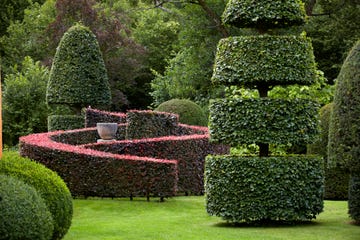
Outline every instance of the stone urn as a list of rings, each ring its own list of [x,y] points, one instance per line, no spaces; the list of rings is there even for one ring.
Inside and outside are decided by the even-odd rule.
[[[118,123],[108,123],[102,122],[96,124],[97,130],[98,133],[101,139],[99,139],[100,141],[102,140],[106,141],[111,140],[115,140],[116,138],[116,134],[118,127]]]

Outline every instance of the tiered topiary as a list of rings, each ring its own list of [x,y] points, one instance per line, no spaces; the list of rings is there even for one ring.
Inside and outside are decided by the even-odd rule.
[[[53,225],[52,216],[42,198],[33,187],[11,176],[0,174],[0,211],[1,215],[0,226],[0,239],[17,239],[40,240],[47,240],[51,239],[54,227]]]
[[[77,23],[67,31],[62,38],[58,47],[51,70],[48,84],[46,97],[48,103],[53,109],[63,108],[67,106],[71,109],[73,115],[57,115],[56,110],[54,110],[54,115],[49,117],[49,130],[64,129],[70,129],[79,128],[79,126],[84,126],[84,118],[81,114],[81,109],[85,107],[91,106],[103,108],[110,105],[111,99],[111,94],[106,69],[98,43],[95,36],[90,29]]]
[[[208,122],[208,120],[204,112],[200,106],[194,102],[190,100],[184,99],[171,99],[171,100],[161,103],[155,110],[155,111],[166,112],[177,114],[179,115],[179,122],[184,124],[202,126],[207,126]]]
[[[231,37],[220,40],[216,57],[212,80],[214,84],[230,85],[258,89],[260,98],[246,99],[234,97],[212,100],[210,106],[210,137],[213,142],[236,146],[240,144],[258,144],[260,151],[259,156],[240,156],[236,155],[210,156],[206,158],[205,187],[207,212],[211,215],[219,216],[228,221],[235,222],[276,221],[306,221],[316,217],[323,209],[323,164],[320,157],[312,156],[270,156],[269,144],[303,144],[312,142],[318,133],[318,104],[309,100],[301,99],[290,100],[268,98],[268,91],[276,85],[288,85],[292,84],[311,85],[316,79],[316,68],[310,40],[304,34],[296,35],[275,35],[272,29],[304,24],[305,12],[303,3],[298,0],[277,1],[269,0],[229,0],[223,15],[224,24],[231,24],[237,27],[250,27],[258,30],[259,35],[251,36]]]
[[[359,121],[360,109],[360,39],[350,52],[344,63],[338,76],[335,93],[333,110],[330,121],[329,134],[328,157],[328,163],[330,167],[338,167],[350,171],[349,200],[349,214],[355,221],[360,222],[360,125]]]

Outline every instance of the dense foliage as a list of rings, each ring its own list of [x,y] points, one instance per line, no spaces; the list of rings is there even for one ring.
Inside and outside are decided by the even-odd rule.
[[[358,181],[360,173],[360,163],[359,159],[360,155],[360,126],[359,122],[360,106],[360,80],[360,41],[358,41],[350,52],[343,65],[337,80],[336,89],[335,91],[333,111],[331,117],[329,131],[328,156],[328,164],[332,167],[341,167],[350,171],[349,200],[349,212],[351,217],[356,221],[360,221],[360,205],[359,201],[360,197],[359,185]]]
[[[99,106],[105,106],[110,104],[111,98],[107,74],[104,62],[95,36],[90,29],[78,24],[72,27],[66,32],[61,40],[56,53],[50,74],[46,97],[49,104],[58,104],[69,105],[79,109],[90,105]]]
[[[67,232],[70,227],[72,218],[73,210],[72,199],[69,190],[62,179],[57,174],[40,164],[19,156],[18,153],[12,152],[8,152],[2,156],[0,163],[0,173],[10,175],[19,179],[34,187],[44,201],[52,216],[54,230],[52,233],[52,239],[61,239]]]
[[[215,62],[214,72],[212,78],[212,82],[219,84],[232,85],[239,85],[249,87],[266,84],[270,86],[277,85],[288,85],[292,84],[309,85],[315,82],[316,70],[314,57],[310,39],[305,36],[280,36],[263,35],[259,36],[231,37],[223,39],[219,42]]]
[[[233,222],[278,221],[306,221],[315,218],[323,209],[323,166],[322,161],[319,157],[303,156],[271,157],[267,158],[232,156],[210,156],[206,158],[205,175],[205,185],[207,208],[208,214],[219,216],[226,220]]]
[[[48,116],[47,129],[49,131],[62,130],[66,130],[83,128],[84,126],[84,116],[80,115],[50,115]]]
[[[11,176],[0,174],[0,210],[1,214],[0,229],[1,239],[17,239],[40,240],[50,240],[54,229],[51,213],[49,211],[47,206],[42,198],[35,189],[35,188]]]
[[[10,146],[16,145],[20,136],[26,135],[32,133],[37,133],[47,131],[47,116],[49,112],[48,106],[46,105],[45,98],[46,87],[49,74],[48,69],[40,65],[40,62],[35,62],[29,57],[25,57],[20,69],[16,68],[12,69],[14,73],[6,75],[4,80],[3,99],[3,106],[2,110],[3,118],[3,143]]]
[[[206,116],[204,112],[200,106],[194,102],[190,100],[184,99],[171,99],[160,104],[155,110],[156,111],[173,113],[178,115],[179,117],[179,122],[184,124],[202,126],[207,126],[208,121]]]
[[[305,23],[305,11],[303,2],[299,0],[283,1],[277,1],[267,0],[263,1],[241,0],[229,0],[223,14],[223,21],[234,26],[243,28],[247,27],[260,29],[277,28],[287,27],[297,25],[301,25]]]
[[[318,107],[316,103],[312,101],[301,99],[289,100],[265,98],[255,99],[222,99],[212,100],[210,106],[210,121],[209,126],[212,141],[229,144],[233,146],[240,144],[265,143],[274,143],[279,144],[296,143],[294,144],[308,143],[314,141],[318,133],[318,120],[317,115]]]

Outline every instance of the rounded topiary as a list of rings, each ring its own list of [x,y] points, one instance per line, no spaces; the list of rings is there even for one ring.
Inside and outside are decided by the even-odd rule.
[[[54,230],[52,239],[61,239],[67,232],[71,224],[73,212],[72,198],[69,190],[63,180],[54,172],[44,166],[29,159],[21,157],[15,152],[4,152],[4,153],[0,162],[0,174],[6,174],[17,178],[27,183],[36,189],[43,199],[52,215],[54,227]]]
[[[84,26],[77,24],[69,29],[64,35],[59,43],[51,70],[48,84],[46,97],[49,104],[64,104],[73,106],[79,111],[84,107],[109,105],[111,100],[111,94],[106,69],[98,43],[95,36],[90,29]]]
[[[305,23],[306,15],[304,5],[301,0],[273,1],[275,0],[230,0],[227,5],[222,16],[225,23],[238,27],[245,27],[265,29],[286,27],[296,25],[301,25]]]
[[[42,198],[34,188],[15,178],[7,175],[0,174],[0,239],[17,239],[40,240],[50,240],[53,233],[53,223],[52,216],[47,207],[47,206]]]
[[[179,115],[179,122],[182,123],[190,125],[207,126],[207,122],[208,122],[207,118],[204,112],[200,106],[192,101],[185,99],[172,99],[170,100],[162,103],[154,110],[156,111],[174,113]]]

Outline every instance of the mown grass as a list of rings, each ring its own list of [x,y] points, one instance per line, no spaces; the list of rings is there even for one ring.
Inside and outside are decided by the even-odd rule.
[[[248,226],[242,225],[235,226],[224,222],[221,218],[208,216],[205,210],[204,197],[178,197],[169,199],[161,203],[153,199],[149,202],[144,199],[136,199],[132,201],[128,199],[74,199],[74,215],[72,225],[64,240],[92,239],[101,240],[119,240],[124,239],[133,240],[173,240],[230,240],[235,239],[248,240],[277,240],[281,239],[302,240],[360,240],[360,226],[353,225],[347,214],[347,201],[326,201],[324,212],[319,215],[317,219],[305,224],[291,226],[287,225]]]

